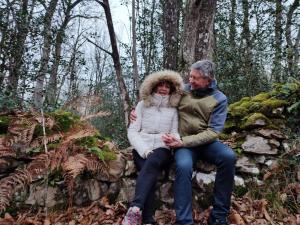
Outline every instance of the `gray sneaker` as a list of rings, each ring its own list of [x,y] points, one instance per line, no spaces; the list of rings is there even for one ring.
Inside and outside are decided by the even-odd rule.
[[[130,207],[127,212],[122,222],[122,225],[141,225],[142,221],[142,211],[137,207]]]

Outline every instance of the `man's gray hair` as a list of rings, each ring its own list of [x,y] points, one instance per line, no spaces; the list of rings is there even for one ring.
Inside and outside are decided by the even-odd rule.
[[[215,65],[212,61],[208,60],[201,60],[196,62],[191,65],[191,69],[194,69],[200,71],[203,76],[213,78],[211,79],[215,79]]]

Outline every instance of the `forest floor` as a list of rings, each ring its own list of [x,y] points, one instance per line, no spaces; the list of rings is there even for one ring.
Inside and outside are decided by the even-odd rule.
[[[31,211],[19,213],[15,216],[12,216],[8,213],[5,214],[3,218],[0,218],[0,225],[13,225],[17,224],[24,225],[51,225],[49,224],[62,225],[120,225],[123,218],[127,210],[126,205],[121,202],[117,202],[116,204],[109,204],[108,199],[104,196],[101,200],[94,202],[90,205],[85,207],[69,207],[69,210],[61,212],[47,212],[47,213],[40,211],[36,213],[29,212]],[[281,214],[273,215],[268,212],[268,204],[265,199],[259,200],[252,200],[248,197],[238,198],[233,198],[231,211],[229,217],[229,221],[231,225],[288,225],[300,225],[300,214],[294,215],[289,215],[286,213],[281,212]],[[155,217],[158,225],[170,225],[175,223],[175,214],[174,210],[167,209],[163,210],[156,210]],[[209,215],[210,209],[207,209],[201,212],[199,211],[194,211],[194,217],[195,225],[207,225],[207,219]]]

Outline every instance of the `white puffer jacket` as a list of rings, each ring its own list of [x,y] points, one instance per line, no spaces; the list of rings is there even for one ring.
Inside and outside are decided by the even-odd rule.
[[[163,71],[149,75],[142,84],[140,93],[143,100],[139,102],[136,108],[137,120],[130,124],[128,131],[128,138],[130,143],[142,158],[146,158],[149,153],[153,150],[160,147],[168,148],[162,140],[162,135],[167,133],[175,135],[177,138],[181,138],[178,132],[178,116],[176,107],[181,97],[182,84],[182,79],[178,73],[171,71]],[[162,96],[158,94],[151,94],[151,92],[160,80],[167,80],[173,83],[175,87],[175,91],[169,96]]]

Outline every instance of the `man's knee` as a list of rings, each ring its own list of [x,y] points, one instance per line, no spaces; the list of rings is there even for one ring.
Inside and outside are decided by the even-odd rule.
[[[179,150],[177,150],[182,152],[176,152],[175,159],[176,169],[177,173],[179,173],[192,174],[193,170],[193,160],[191,155],[186,152]]]
[[[236,154],[229,148],[225,151],[223,151],[222,158],[223,163],[226,163],[228,165],[232,165],[234,166],[236,162],[237,158],[236,159]]]

